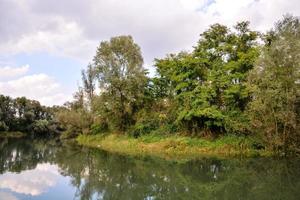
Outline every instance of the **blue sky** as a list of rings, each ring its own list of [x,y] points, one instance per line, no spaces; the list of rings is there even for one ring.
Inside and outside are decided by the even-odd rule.
[[[80,82],[80,72],[92,59],[96,49],[100,42],[113,36],[122,35],[132,35],[136,43],[140,45],[144,58],[144,66],[153,73],[152,63],[154,58],[160,58],[169,53],[173,53],[182,50],[190,50],[192,46],[196,44],[200,34],[212,24],[217,22],[232,26],[238,21],[249,20],[253,29],[263,31],[270,29],[277,20],[287,13],[295,15],[300,14],[300,5],[297,0],[241,0],[237,1],[229,0],[111,0],[62,0],[58,2],[51,0],[0,0],[0,93],[14,97],[23,96],[38,100],[47,105],[61,104],[72,99],[72,95]]]
[[[44,73],[58,80],[63,83],[65,88],[73,90],[73,91],[77,89],[77,86],[74,81],[79,81],[80,77],[81,69],[85,67],[86,63],[83,61],[77,60],[73,58],[69,58],[61,56],[57,56],[49,54],[46,52],[36,52],[38,53],[30,54],[22,53],[15,55],[13,59],[14,61],[14,66],[23,66],[27,64],[30,65],[30,69],[27,74],[30,75]]]

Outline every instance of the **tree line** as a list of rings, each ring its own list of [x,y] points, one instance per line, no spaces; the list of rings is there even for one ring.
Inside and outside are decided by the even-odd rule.
[[[75,95],[75,100],[66,105],[67,109],[57,115],[67,128],[66,137],[71,137],[80,134],[90,134],[113,133],[127,134],[137,137],[148,133],[167,134],[180,133],[192,136],[217,137],[225,134],[246,135],[256,136],[262,140],[266,146],[277,151],[299,151],[299,126],[300,80],[299,76],[300,68],[300,29],[299,18],[288,15],[276,23],[274,28],[266,33],[261,33],[251,30],[249,22],[239,22],[232,29],[220,24],[215,24],[200,35],[200,39],[191,52],[181,52],[177,54],[169,54],[165,58],[155,59],[156,76],[151,78],[147,76],[147,72],[143,66],[143,59],[140,48],[134,41],[131,36],[123,36],[113,37],[108,41],[101,42],[92,61],[82,73],[82,86]]]
[[[33,100],[26,99],[25,97],[21,97],[14,99],[8,96],[0,95],[0,131],[4,132],[7,131],[13,132],[18,131],[26,133],[31,133],[35,135],[51,135],[59,133],[60,129],[59,124],[54,118],[54,108],[43,106],[37,101]]]
[[[146,134],[172,134],[179,133],[190,136],[209,137],[217,137],[228,134],[255,136],[267,147],[279,152],[300,152],[299,146],[300,142],[299,126],[300,104],[300,23],[298,17],[286,15],[283,19],[277,22],[272,30],[262,33],[250,29],[250,22],[239,22],[232,28],[219,24],[212,25],[200,35],[200,39],[191,52],[183,52],[168,55],[164,58],[154,60],[156,75],[150,78],[147,71],[143,66],[143,59],[140,47],[136,44],[131,36],[118,36],[101,42],[92,61],[82,72],[82,83],[74,97],[74,101],[65,103],[63,107],[55,109],[55,118],[64,130],[61,138],[71,138],[81,134],[106,134],[113,133],[126,134],[136,137]],[[10,128],[9,120],[3,121],[6,117],[0,119]]]

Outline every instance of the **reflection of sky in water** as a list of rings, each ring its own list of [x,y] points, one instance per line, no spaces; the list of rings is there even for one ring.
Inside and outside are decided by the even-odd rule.
[[[63,197],[65,194],[70,197],[62,199],[72,199],[72,196],[70,196],[65,192],[69,190],[68,194],[74,194],[74,188],[70,187],[68,183],[70,181],[68,177],[64,177],[59,174],[59,169],[57,165],[53,165],[46,163],[43,164],[38,164],[35,169],[23,171],[20,173],[16,173],[8,172],[0,175],[0,200],[12,200],[35,199],[55,199]],[[52,193],[50,195],[46,193]]]
[[[45,191],[48,188],[55,185],[57,181],[59,175],[58,173],[58,169],[56,165],[44,164],[38,164],[36,168],[32,170],[28,170],[24,171],[23,172],[18,174],[9,172],[4,174],[0,177],[0,188],[6,188],[18,193],[27,194],[34,196],[39,195]]]

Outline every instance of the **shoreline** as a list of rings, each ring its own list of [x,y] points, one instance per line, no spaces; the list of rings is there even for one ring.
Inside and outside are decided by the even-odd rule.
[[[4,131],[0,132],[0,138],[21,138],[26,136],[26,134],[22,132],[16,131],[8,132],[10,131]]]
[[[154,135],[147,135],[137,138],[133,138],[129,136],[112,134],[113,135],[81,135],[76,138],[77,144],[84,146],[101,149],[110,152],[125,155],[142,157],[149,156],[162,158],[168,160],[189,160],[206,157],[228,158],[237,157],[267,157],[273,155],[273,152],[263,149],[259,150],[254,148],[252,138],[248,137],[224,136],[214,140],[199,138],[193,138],[175,135],[163,137]]]

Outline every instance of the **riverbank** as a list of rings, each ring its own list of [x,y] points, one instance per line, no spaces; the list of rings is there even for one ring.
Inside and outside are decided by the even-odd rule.
[[[26,134],[18,131],[13,132],[15,131],[10,132],[6,131],[2,131],[1,133],[0,131],[0,138],[21,138],[26,136]]]
[[[210,139],[195,138],[180,136],[167,136],[147,135],[136,138],[120,135],[80,135],[76,140],[81,145],[98,148],[111,152],[128,155],[137,156],[153,156],[173,160],[187,160],[202,157],[220,157],[220,158],[241,156],[245,157],[268,156],[272,154],[271,152],[266,150],[257,148],[257,144],[253,138],[248,137],[224,136],[214,140]]]

